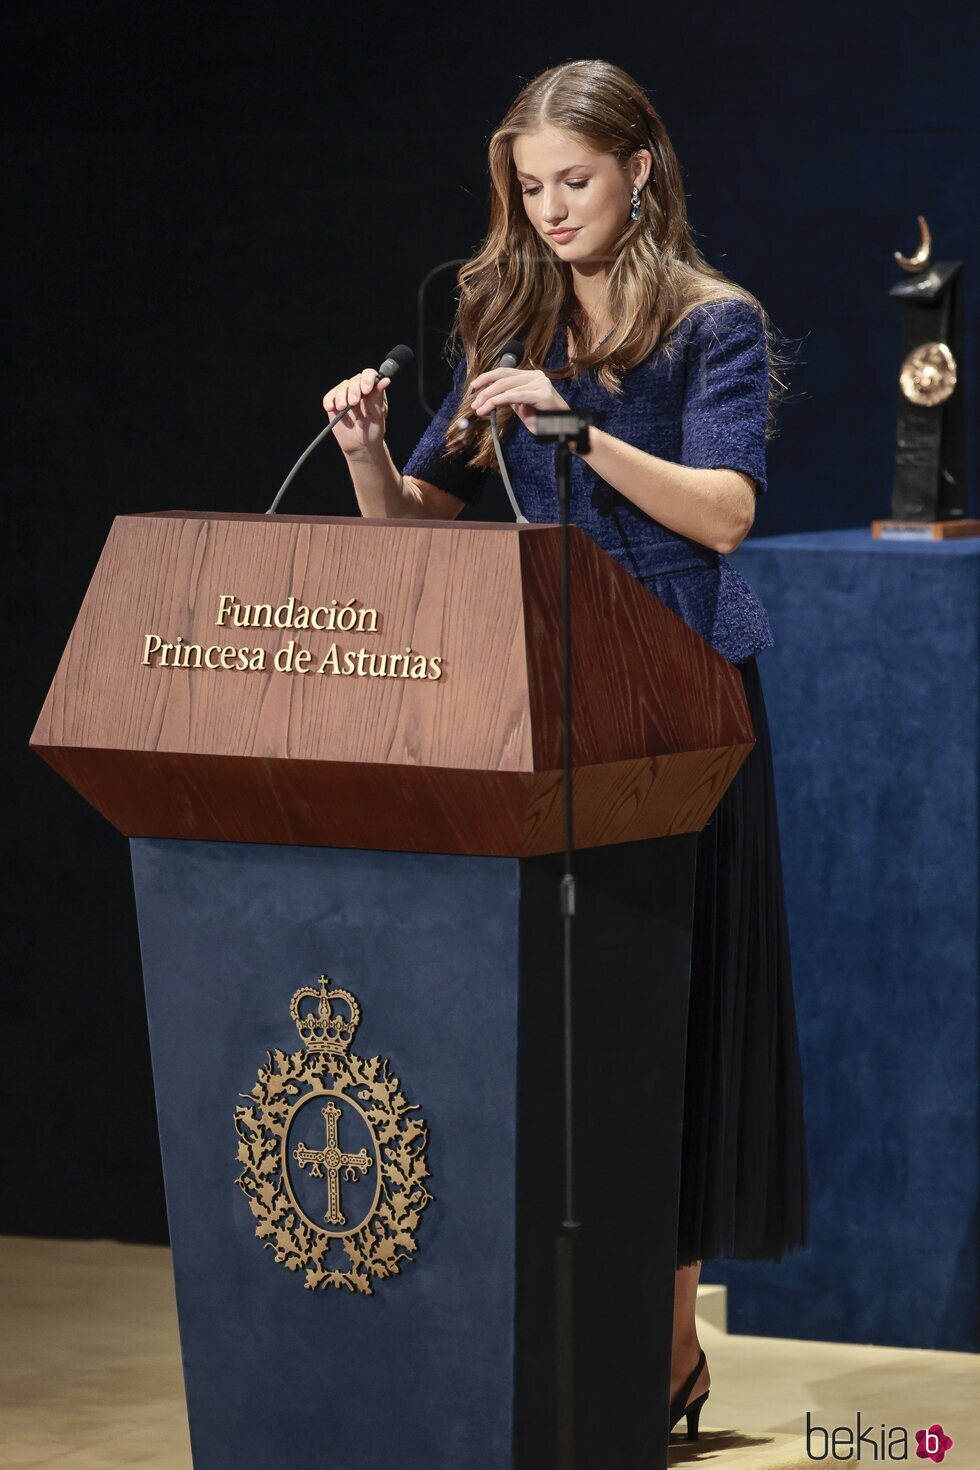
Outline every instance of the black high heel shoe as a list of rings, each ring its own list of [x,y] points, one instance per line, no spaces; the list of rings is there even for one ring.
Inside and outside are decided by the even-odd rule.
[[[687,1425],[687,1436],[689,1441],[697,1441],[699,1437],[698,1429],[701,1410],[710,1393],[710,1388],[689,1404],[687,1399],[706,1364],[706,1357],[702,1348],[696,1366],[685,1382],[673,1397],[670,1404],[670,1419],[669,1430],[672,1431],[682,1415],[686,1415]]]

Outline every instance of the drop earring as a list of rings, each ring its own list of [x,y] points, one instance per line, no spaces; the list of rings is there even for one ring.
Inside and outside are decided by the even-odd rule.
[[[635,221],[639,218],[640,210],[640,195],[638,186],[634,186],[632,190],[631,201],[631,209],[630,214],[631,220]]]

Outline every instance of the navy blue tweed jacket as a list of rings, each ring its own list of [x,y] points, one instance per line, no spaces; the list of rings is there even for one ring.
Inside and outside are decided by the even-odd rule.
[[[555,385],[571,408],[592,413],[594,425],[660,458],[694,467],[731,468],[751,476],[762,494],[766,489],[765,436],[768,406],[769,368],[763,324],[757,309],[738,298],[696,307],[669,336],[670,352],[662,344],[624,377],[622,397],[606,391],[590,369]],[[666,528],[601,479],[585,461],[572,455],[570,519],[733,664],[773,646],[773,635],[764,607],[746,580],[717,552]],[[453,386],[403,470],[469,501],[479,493],[491,472],[469,466],[466,453],[445,454],[445,432],[457,413],[465,365],[458,364]],[[524,514],[530,522],[557,523],[556,446],[542,443],[517,420],[503,442],[514,493]],[[567,363],[566,324],[561,320],[544,366],[553,368]]]

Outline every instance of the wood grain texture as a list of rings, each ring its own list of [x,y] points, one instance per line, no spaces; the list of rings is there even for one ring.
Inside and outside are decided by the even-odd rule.
[[[570,540],[570,584],[572,591],[573,762],[577,765],[629,759],[641,752],[654,756],[754,740],[739,672],[637,580],[602,553],[586,535],[574,530]],[[547,536],[520,536],[532,735],[536,766],[555,767],[561,764],[560,542],[557,530]]]
[[[561,773],[478,772],[92,749],[62,750],[39,748],[40,755],[125,835],[508,856],[530,856],[553,852],[563,847]],[[577,849],[701,830],[750,747],[722,749],[577,768],[573,785]]]
[[[924,539],[939,540],[980,537],[980,520],[972,517],[954,520],[926,522],[903,520],[880,519],[871,521],[872,537],[879,538],[886,537],[897,528],[905,529]]]
[[[163,513],[119,518],[114,524],[32,737],[32,746],[118,829],[132,835],[510,855],[550,852],[561,847],[558,527],[467,523]],[[576,845],[583,847],[702,829],[755,739],[738,672],[576,528],[571,531]],[[329,646],[440,655],[444,672],[440,680],[151,667],[142,663],[144,632],[193,643],[262,646],[268,658],[292,637],[314,652],[314,669]],[[247,604],[356,602],[380,610],[378,633],[216,627],[218,599],[224,592]]]

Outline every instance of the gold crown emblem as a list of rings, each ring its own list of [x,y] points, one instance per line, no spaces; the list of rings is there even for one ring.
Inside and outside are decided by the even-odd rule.
[[[309,1052],[346,1056],[360,1021],[360,1008],[352,995],[344,989],[331,989],[329,977],[321,974],[318,988],[307,986],[295,991],[290,1004],[290,1012],[303,1042]],[[333,1003],[342,1000],[347,1008],[347,1014],[337,1013]],[[316,1001],[316,1006],[302,1007],[301,1002],[305,999]]]

